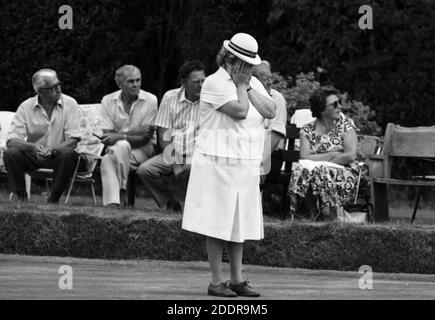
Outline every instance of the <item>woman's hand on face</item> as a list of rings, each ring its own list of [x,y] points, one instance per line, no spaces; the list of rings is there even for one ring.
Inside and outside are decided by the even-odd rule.
[[[236,86],[244,85],[249,86],[250,81],[252,74],[252,68],[247,64],[243,62],[237,62],[233,67],[231,74],[233,81],[234,82]]]

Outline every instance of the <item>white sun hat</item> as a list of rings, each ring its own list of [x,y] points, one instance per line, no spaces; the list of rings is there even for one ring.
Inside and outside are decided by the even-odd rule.
[[[258,54],[258,44],[256,40],[251,35],[244,33],[237,33],[229,40],[225,40],[223,43],[224,48],[233,54],[237,57],[246,62],[253,65],[258,65],[261,63],[261,59]]]

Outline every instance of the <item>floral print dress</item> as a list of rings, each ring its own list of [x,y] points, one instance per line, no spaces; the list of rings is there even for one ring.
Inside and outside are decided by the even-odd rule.
[[[299,163],[294,164],[291,178],[289,186],[289,195],[295,194],[301,197],[305,197],[310,185],[315,196],[319,196],[324,205],[332,207],[340,207],[354,199],[355,192],[359,171],[358,162],[355,161],[341,168],[322,164],[311,168],[305,167]],[[315,129],[315,121],[305,125],[301,130],[310,142],[310,151],[317,154],[333,151],[344,151],[344,137],[349,130],[357,130],[352,119],[346,117],[342,114],[340,119],[336,123],[336,127],[327,134],[323,135],[316,134]],[[294,207],[290,210],[295,211]]]

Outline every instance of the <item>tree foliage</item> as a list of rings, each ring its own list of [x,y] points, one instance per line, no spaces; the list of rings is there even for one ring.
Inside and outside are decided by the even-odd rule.
[[[64,83],[63,90],[82,103],[97,102],[104,95],[116,89],[113,79],[116,68],[127,63],[137,65],[143,72],[143,88],[154,93],[160,98],[164,91],[177,86],[177,69],[185,59],[199,58],[204,62],[209,73],[216,69],[215,57],[223,42],[237,32],[248,32],[258,40],[261,57],[270,61],[274,70],[285,79],[296,79],[284,90],[291,90],[298,80],[296,75],[320,68],[327,70],[318,81],[322,84],[332,84],[362,103],[357,108],[368,105],[376,111],[376,121],[384,128],[388,121],[410,126],[435,124],[435,88],[433,55],[435,51],[435,2],[426,0],[374,0],[363,3],[359,0],[322,1],[308,0],[146,0],[96,0],[91,2],[84,0],[68,0],[74,12],[74,30],[62,30],[58,29],[59,7],[66,2],[58,0],[19,0],[0,0],[0,71],[3,77],[0,105],[1,110],[15,110],[21,101],[33,94],[29,79],[37,69],[45,67],[56,69]],[[358,29],[359,7],[364,4],[371,4],[374,16],[374,30],[362,30]],[[297,104],[298,97],[290,97],[289,104]]]

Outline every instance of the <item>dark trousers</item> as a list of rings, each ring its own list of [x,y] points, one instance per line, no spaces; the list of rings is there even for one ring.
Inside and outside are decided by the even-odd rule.
[[[282,165],[283,163],[282,154],[280,150],[279,150],[272,152],[270,160],[270,168],[265,168],[263,169],[268,171],[266,175],[262,175],[260,178],[260,189],[262,190],[269,179],[270,179],[280,174]]]
[[[57,149],[56,156],[46,159],[42,159],[38,157],[32,151],[21,151],[16,148],[8,148],[4,153],[3,157],[5,166],[8,173],[9,182],[12,189],[17,194],[19,198],[23,198],[26,195],[24,174],[27,172],[32,172],[40,168],[48,168],[53,169],[53,180],[49,202],[57,202],[64,191],[67,187],[76,167],[78,159],[78,154],[71,148],[66,147],[66,148]]]
[[[270,175],[276,175],[280,173],[283,162],[283,160],[281,150],[277,150],[271,153],[271,162]]]

